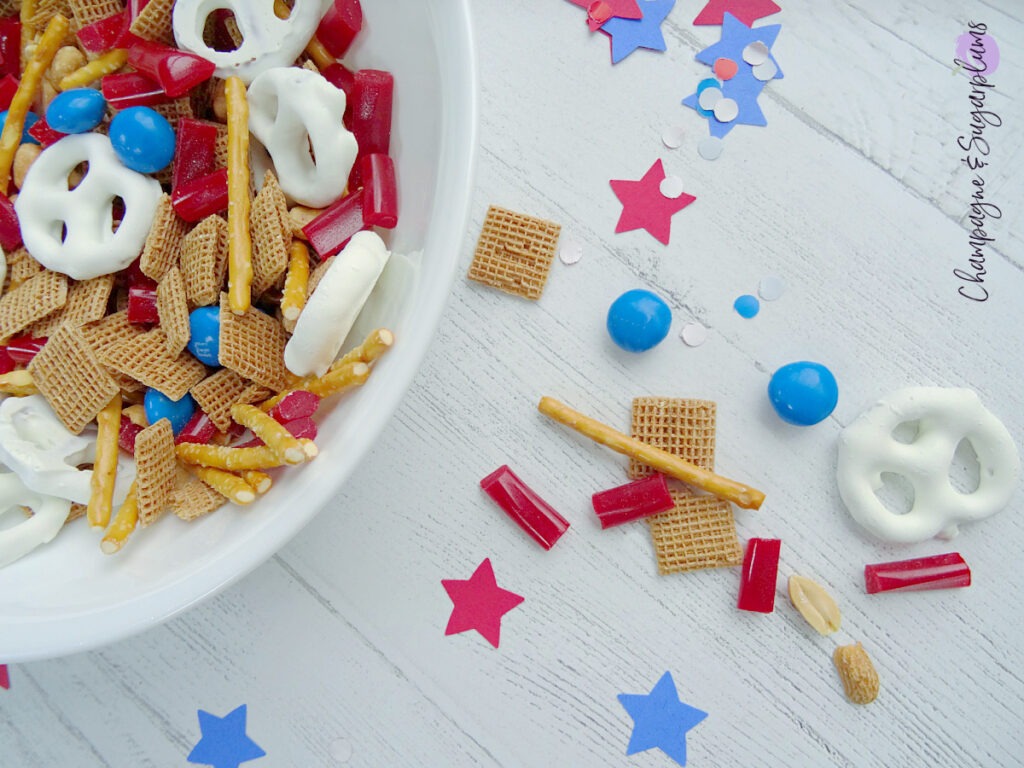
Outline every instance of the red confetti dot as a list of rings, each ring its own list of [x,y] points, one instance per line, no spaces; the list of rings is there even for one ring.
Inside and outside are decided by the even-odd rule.
[[[736,74],[738,70],[738,63],[731,59],[722,57],[716,60],[713,67],[715,73],[722,81],[732,79]]]

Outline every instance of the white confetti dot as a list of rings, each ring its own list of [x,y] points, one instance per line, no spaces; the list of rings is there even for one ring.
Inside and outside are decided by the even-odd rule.
[[[715,105],[713,111],[716,119],[723,123],[727,123],[735,120],[739,113],[739,107],[737,102],[730,98],[721,98]]]
[[[698,99],[698,103],[701,108],[705,110],[713,110],[718,102],[722,99],[723,95],[721,89],[712,87],[708,87],[702,91]]]
[[[662,195],[667,198],[672,199],[678,198],[684,192],[684,185],[682,179],[677,176],[667,176],[661,181],[659,189]]]
[[[670,149],[677,149],[682,145],[685,134],[685,129],[681,126],[671,126],[666,128],[662,135],[662,141],[665,146]]]
[[[769,59],[758,65],[752,68],[752,73],[757,80],[765,82],[769,81],[775,77],[778,71],[777,67],[774,62]]]
[[[345,738],[339,738],[332,742],[329,749],[331,757],[338,763],[347,763],[353,756],[353,748],[351,743]]]
[[[786,285],[783,279],[776,275],[769,275],[762,278],[759,284],[759,296],[766,301],[774,301],[780,298],[784,293],[786,289]]]
[[[578,263],[581,259],[583,255],[583,245],[570,235],[563,235],[560,242],[559,253],[559,257],[564,264],[571,265]]]
[[[758,66],[767,60],[769,55],[769,50],[767,45],[761,41],[754,41],[746,46],[742,52],[743,60],[753,67]]]
[[[680,333],[680,337],[684,343],[691,347],[697,347],[703,344],[707,340],[708,331],[706,327],[697,322],[692,322],[685,325]]]
[[[724,143],[719,137],[711,136],[706,136],[698,143],[698,152],[702,158],[711,161],[717,160],[721,155],[724,149]]]

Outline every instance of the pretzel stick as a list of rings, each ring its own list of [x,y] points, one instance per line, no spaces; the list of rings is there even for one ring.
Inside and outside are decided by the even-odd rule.
[[[191,466],[190,470],[198,478],[236,504],[244,505],[252,503],[255,499],[257,494],[255,489],[241,477],[228,471],[211,467],[197,466]]]
[[[91,491],[87,511],[87,518],[92,527],[106,528],[110,521],[117,470],[122,399],[119,393],[97,415],[98,432],[96,439],[96,453],[91,480]]]
[[[241,448],[193,443],[181,443],[176,446],[176,452],[180,460],[187,464],[199,465],[234,471],[267,469],[283,465],[284,461],[267,446]],[[299,440],[307,457],[315,456],[318,451],[311,440],[303,438]]]
[[[578,412],[551,397],[542,397],[537,409],[546,416],[615,451],[650,465],[657,470],[746,509],[759,509],[764,499],[764,493],[696,466],[674,455],[630,437]]]
[[[231,406],[230,412],[232,417],[237,423],[250,429],[256,437],[260,438],[270,450],[286,464],[294,465],[303,463],[307,459],[303,446],[298,439],[291,435],[286,428],[256,406],[241,403],[237,403]]]
[[[371,371],[370,366],[362,362],[356,362],[347,364],[335,370],[329,370],[324,376],[303,378],[299,379],[280,393],[260,403],[259,407],[263,412],[268,412],[292,392],[300,389],[308,391],[322,398],[339,393],[347,389],[364,384],[368,379]]]
[[[314,36],[306,47],[305,51],[321,71],[330,65],[338,62],[334,57],[333,58],[320,41]],[[274,5],[275,15],[281,19],[288,19],[291,13],[291,8],[282,0],[275,0]]]
[[[362,343],[348,352],[337,361],[331,365],[330,370],[335,370],[347,364],[357,362],[372,363],[388,351],[395,341],[394,333],[385,328],[373,330]]]
[[[123,48],[115,48],[102,55],[62,78],[57,85],[58,90],[64,91],[86,86],[108,74],[116,72],[127,62],[128,50]]]
[[[29,371],[24,369],[16,370],[0,375],[0,393],[18,396],[28,396],[40,393]]]
[[[250,229],[250,194],[248,108],[245,85],[239,77],[231,76],[225,80],[225,93],[227,108],[227,125],[229,196],[228,201],[229,247],[228,268],[229,307],[234,314],[245,314],[251,306],[251,285],[253,277],[251,236]]]
[[[126,416],[133,424],[144,428],[150,426],[147,418],[143,404],[132,404],[122,409],[122,415]]]
[[[264,494],[271,488],[273,481],[271,477],[267,474],[258,470],[245,470],[240,473],[241,477],[260,495]]]
[[[309,269],[309,255],[308,248],[300,241],[296,240],[292,243],[289,262],[280,306],[282,314],[285,320],[293,322],[298,319],[306,303],[308,295]]]
[[[0,139],[0,192],[6,194],[9,187],[11,169],[15,153],[22,139],[25,120],[46,71],[49,67],[57,51],[61,46],[69,30],[69,20],[58,13],[49,22],[26,66],[17,89],[12,99]]]
[[[137,484],[133,481],[126,498],[117,513],[101,542],[101,550],[108,555],[116,553],[122,548],[137,525],[139,510],[137,496]]]

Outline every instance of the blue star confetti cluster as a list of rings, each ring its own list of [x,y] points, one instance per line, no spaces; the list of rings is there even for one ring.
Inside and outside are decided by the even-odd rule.
[[[633,729],[627,749],[627,755],[657,748],[680,765],[686,766],[687,753],[686,734],[709,715],[680,701],[671,673],[666,671],[649,694],[618,694],[618,700],[633,720]]]
[[[588,23],[592,31],[599,29],[610,37],[612,64],[616,64],[640,48],[661,52],[666,50],[666,44],[661,29],[662,24],[674,6],[677,0],[600,0],[596,3],[589,0],[569,0],[574,4],[588,9]]]

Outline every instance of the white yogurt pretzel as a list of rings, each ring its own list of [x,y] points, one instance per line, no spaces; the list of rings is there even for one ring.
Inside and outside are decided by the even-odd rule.
[[[0,520],[6,516],[15,516],[22,519],[16,524],[0,531],[0,568],[12,563],[30,552],[37,547],[52,540],[67,520],[71,507],[71,501],[38,493],[27,488],[15,473],[4,472],[0,468]],[[31,508],[33,515],[26,518],[23,507]]]
[[[951,538],[958,533],[958,524],[986,518],[1003,508],[1013,495],[1019,476],[1020,463],[1016,445],[1004,425],[982,405],[975,392],[966,389],[921,387],[903,389],[889,395],[864,412],[840,434],[837,477],[841,498],[855,520],[871,533],[889,542],[919,543],[933,537]],[[958,445],[965,439],[973,446],[980,467],[978,488],[970,493],[960,493],[950,483],[949,469]],[[903,515],[892,512],[875,493],[883,485],[882,472],[903,475],[915,489],[912,509]],[[893,435],[901,424],[917,422],[919,432],[911,443],[900,442]]]
[[[345,94],[317,73],[297,67],[286,67],[267,70],[252,81],[247,94],[250,130],[270,154],[282,190],[298,203],[314,208],[324,208],[340,198],[344,192],[358,149],[355,136],[342,125],[346,104]]]
[[[77,468],[83,464],[91,463],[95,457],[95,433],[72,434],[58,419],[42,395],[34,395],[26,397],[10,397],[0,403],[0,459],[30,490],[84,504],[90,502],[92,470]],[[134,462],[119,455],[114,497],[114,505],[122,503],[135,474]]]
[[[280,19],[275,13],[273,0],[177,0],[173,9],[172,26],[177,46],[214,63],[216,76],[222,78],[237,76],[247,84],[267,69],[292,65],[314,34],[331,0],[296,0],[287,19]],[[206,44],[203,38],[206,22],[211,13],[221,10],[230,10],[242,36],[241,46],[232,51],[218,51]]]
[[[49,269],[63,273],[76,280],[86,280],[127,268],[141,251],[152,224],[162,189],[158,181],[129,169],[121,163],[106,136],[95,132],[65,137],[43,151],[31,166],[15,205],[25,247],[34,258]],[[68,176],[82,163],[88,163],[88,169],[78,186],[68,189]],[[113,202],[118,196],[123,200],[124,213],[117,229],[113,230]]]

